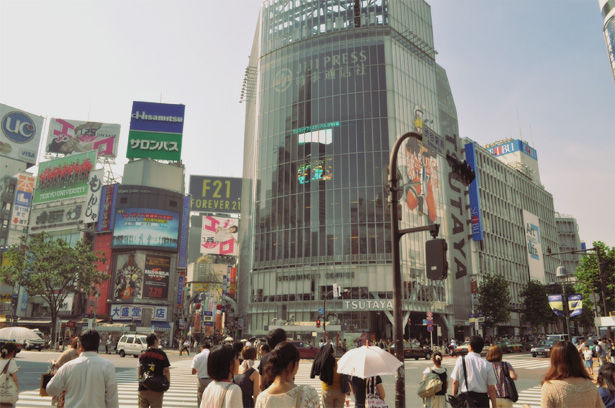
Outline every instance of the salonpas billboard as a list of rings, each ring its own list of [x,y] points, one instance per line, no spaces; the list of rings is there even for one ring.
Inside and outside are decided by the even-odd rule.
[[[37,187],[34,194],[33,204],[42,203],[57,200],[85,196],[88,191],[88,182],[90,177],[90,173],[95,167],[97,155],[96,150],[83,153],[77,154],[45,162],[39,164],[39,169],[37,179]]]

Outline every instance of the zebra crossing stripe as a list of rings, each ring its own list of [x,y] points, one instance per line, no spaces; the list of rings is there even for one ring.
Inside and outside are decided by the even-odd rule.
[[[538,407],[541,403],[541,386],[539,385],[519,392],[519,398],[517,402],[513,404],[513,408],[522,408],[523,404],[528,404],[533,407]]]

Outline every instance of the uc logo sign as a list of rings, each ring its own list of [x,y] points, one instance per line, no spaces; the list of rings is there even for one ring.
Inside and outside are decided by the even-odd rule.
[[[23,144],[32,140],[36,132],[36,126],[30,117],[22,112],[14,111],[5,115],[0,123],[0,128],[7,138],[16,143]]]

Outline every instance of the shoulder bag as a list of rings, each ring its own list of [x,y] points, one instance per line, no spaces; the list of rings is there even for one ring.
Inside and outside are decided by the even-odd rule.
[[[142,384],[144,386],[151,391],[158,392],[166,392],[170,387],[170,383],[164,375],[162,376],[148,376],[143,379]]]
[[[376,379],[377,378],[373,377],[366,380],[366,391],[365,408],[388,408],[388,406],[384,400],[380,398],[379,394],[377,393],[376,386]]]
[[[0,376],[0,404],[15,404],[19,397],[19,391],[17,386],[14,380],[11,375],[7,372],[9,364],[11,363],[12,359],[9,359],[6,364]]]
[[[54,370],[53,363],[52,363],[49,368],[47,373],[45,373],[41,374],[41,381],[40,386],[39,393],[40,397],[49,396],[46,390],[47,385],[51,379],[54,375]]]
[[[518,397],[518,392],[514,380],[510,376],[509,371],[507,367],[508,364],[506,362],[502,362],[502,367],[504,374],[504,384],[508,397],[505,397],[517,403]]]
[[[448,401],[450,405],[454,408],[477,408],[477,403],[467,390],[466,392],[461,392],[457,396],[449,395],[448,397]],[[464,380],[467,388],[468,381],[467,380],[466,368],[464,356],[462,356],[462,361],[464,377]],[[463,385],[461,384],[459,390],[460,392]]]
[[[417,391],[418,396],[422,398],[426,398],[431,397],[442,389],[443,383],[440,378],[440,376],[431,370],[426,376],[424,380],[419,383],[419,387]]]

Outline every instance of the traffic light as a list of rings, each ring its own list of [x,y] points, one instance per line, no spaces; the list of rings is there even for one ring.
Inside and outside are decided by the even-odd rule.
[[[447,245],[445,239],[434,239],[426,241],[426,270],[428,279],[433,280],[442,280],[447,278],[448,267],[447,256]]]
[[[475,172],[471,167],[465,160],[462,162],[455,157],[447,153],[446,157],[447,161],[450,165],[453,178],[461,182],[467,186],[475,179]]]
[[[408,325],[411,325],[411,319],[409,316],[408,321]]]
[[[317,319],[316,323],[316,327],[319,328],[320,328],[320,319]]]

